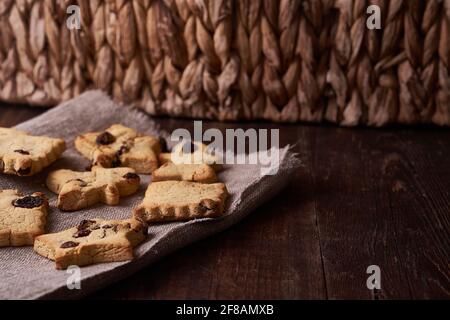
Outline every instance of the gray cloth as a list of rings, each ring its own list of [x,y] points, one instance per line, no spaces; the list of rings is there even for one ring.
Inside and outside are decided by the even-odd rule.
[[[288,182],[301,163],[288,146],[280,150],[280,168],[277,175],[260,175],[260,165],[231,165],[219,174],[219,179],[225,183],[231,195],[228,200],[226,215],[218,219],[202,219],[191,221],[154,225],[149,227],[149,239],[135,249],[136,258],[132,261],[98,264],[81,268],[81,290],[69,290],[66,285],[69,274],[63,270],[56,270],[53,262],[34,253],[32,247],[0,248],[0,299],[78,298],[130,275],[168,254],[193,242],[228,228],[242,219],[254,209],[277,194]],[[145,133],[168,135],[157,128],[157,120],[151,118],[140,111],[127,107],[117,105],[100,91],[90,91],[16,127],[33,134],[64,138],[69,146],[62,158],[38,175],[28,178],[6,175],[0,175],[0,189],[17,188],[24,193],[39,191],[46,193],[50,200],[51,209],[49,213],[47,231],[56,232],[75,225],[82,219],[96,218],[121,219],[130,217],[132,208],[142,200],[146,187],[150,180],[150,176],[141,176],[143,181],[139,192],[132,196],[121,199],[119,206],[98,205],[92,208],[69,213],[60,211],[55,207],[56,197],[45,188],[45,178],[50,170],[65,168],[83,171],[88,165],[88,161],[77,153],[73,144],[74,138],[81,133],[92,131],[100,131],[115,123],[121,123]]]

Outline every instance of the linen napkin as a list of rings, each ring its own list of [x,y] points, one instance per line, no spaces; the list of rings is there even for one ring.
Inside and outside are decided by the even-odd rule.
[[[226,215],[218,219],[201,219],[185,222],[177,222],[149,226],[149,238],[135,249],[135,259],[131,261],[97,264],[81,268],[81,289],[68,290],[67,281],[71,275],[65,270],[56,270],[53,262],[36,254],[31,247],[8,247],[0,248],[0,299],[79,298],[109,284],[124,278],[176,250],[193,242],[219,232],[238,222],[258,206],[267,201],[285,187],[294,173],[300,167],[300,162],[291,147],[279,149],[279,168],[276,175],[261,175],[261,165],[227,165],[219,175],[219,180],[225,183],[230,194],[226,206]],[[138,193],[121,199],[118,206],[97,205],[93,207],[75,212],[61,212],[56,207],[56,196],[45,188],[45,178],[51,170],[66,168],[83,171],[89,162],[76,151],[73,144],[75,137],[82,133],[93,131],[101,131],[115,123],[119,123],[133,128],[143,133],[167,136],[167,132],[161,131],[155,119],[132,107],[118,105],[101,91],[89,91],[48,111],[41,115],[17,126],[18,129],[26,131],[34,135],[43,135],[65,139],[68,148],[61,158],[36,176],[26,178],[9,175],[0,175],[0,189],[19,189],[25,194],[40,191],[45,193],[50,199],[50,208],[47,227],[47,232],[56,232],[76,225],[83,219],[97,218],[122,219],[131,217],[132,208],[142,201],[150,176],[141,175],[142,184]]]

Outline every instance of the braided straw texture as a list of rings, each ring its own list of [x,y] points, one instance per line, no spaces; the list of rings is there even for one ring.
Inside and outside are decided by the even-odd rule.
[[[381,126],[393,123],[416,124],[424,122],[450,126],[450,0],[156,0],[0,0],[0,100],[49,106],[71,98],[90,88],[101,88],[123,103],[134,103],[151,114],[227,120],[250,119],[265,119],[284,122],[330,122],[348,126],[362,125]],[[368,6],[374,4],[381,8],[382,29],[370,31],[366,26]],[[73,3],[81,8],[81,30],[68,30],[66,8]]]

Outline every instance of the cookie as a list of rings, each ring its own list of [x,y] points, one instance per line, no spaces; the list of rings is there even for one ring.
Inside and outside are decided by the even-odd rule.
[[[104,203],[108,205],[118,205],[120,197],[131,195],[138,190],[140,183],[140,178],[132,168],[109,168],[93,167],[90,172],[79,172],[63,169],[52,172],[48,175],[46,183],[49,189],[58,195],[57,207],[64,211],[74,211],[91,206],[97,203]]]
[[[159,168],[153,172],[152,177],[152,182],[172,180],[183,181],[188,181],[204,183],[212,183],[217,182],[217,177],[215,172],[213,168],[206,164],[176,164],[169,162],[164,164]]]
[[[143,202],[133,210],[133,215],[136,219],[147,222],[174,221],[181,221],[199,218],[214,217],[221,216],[224,212],[224,206],[228,193],[224,183],[205,184],[193,182],[179,181],[163,181],[161,182],[155,182],[150,184],[146,192]]]
[[[23,196],[16,190],[0,190],[0,247],[7,246],[18,246],[33,245],[35,237],[44,233],[48,208],[48,201],[42,193],[34,193],[27,196]]]
[[[214,155],[209,152],[208,147],[204,144],[200,142],[194,141],[187,141],[189,142],[180,143],[173,147],[172,152],[166,152],[160,153],[158,158],[161,165],[170,162],[177,164],[207,164],[213,167],[214,171],[220,171],[222,168],[220,155]]]
[[[147,226],[133,219],[125,220],[111,220],[93,219],[91,220],[82,220],[78,226],[57,233],[47,234],[36,237],[34,244],[34,250],[39,254],[47,258],[55,261],[56,269],[65,269],[70,265],[84,266],[96,263],[124,261],[133,259],[133,248],[144,240],[147,234]]]
[[[31,176],[39,172],[59,158],[66,148],[64,140],[40,136],[31,136],[24,132],[8,128],[0,128],[0,172],[21,176]]]
[[[119,124],[114,124],[103,132],[99,132],[87,133],[77,137],[75,141],[75,147],[85,157],[92,161],[92,164],[106,168],[123,167],[128,167],[133,168],[138,174],[149,174],[158,168],[158,155],[161,151],[160,143],[158,138],[151,136],[145,136],[138,133],[134,130]]]

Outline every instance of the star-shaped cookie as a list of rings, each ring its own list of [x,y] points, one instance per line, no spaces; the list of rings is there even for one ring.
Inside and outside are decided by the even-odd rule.
[[[163,181],[161,182],[154,182],[149,185],[142,203],[134,209],[133,217],[141,221],[150,222],[173,221],[181,221],[199,218],[214,217],[221,216],[224,212],[225,201],[228,195],[227,189],[223,183],[205,184],[193,182],[179,181]]]
[[[118,205],[120,197],[128,196],[134,193],[138,190],[140,183],[140,179],[133,168],[110,168],[92,167],[91,171],[85,172],[79,172],[65,169],[53,171],[48,175],[46,183],[49,189],[58,195],[57,207],[64,211],[74,211],[91,206],[97,203],[104,203],[110,205]]]
[[[75,141],[75,146],[78,151],[87,158],[92,161],[92,165],[97,165],[105,168],[124,167],[129,167],[135,169],[138,174],[149,174],[155,170],[158,166],[158,155],[161,150],[159,139],[155,137],[142,135],[132,129],[119,124],[115,124],[102,132],[96,132],[88,133],[78,136]]]
[[[7,246],[16,246],[33,245],[35,237],[43,233],[45,229],[48,206],[48,201],[42,193],[33,193],[32,195],[22,196],[18,190],[0,190],[0,247]]]
[[[59,158],[66,148],[64,140],[51,138],[42,136],[32,136],[22,131],[8,128],[0,128],[0,172],[21,176],[30,176],[36,174]]]
[[[34,244],[34,250],[39,254],[47,258],[55,261],[56,269],[65,269],[72,265],[83,266],[97,263],[123,261],[133,259],[133,248],[143,241],[147,234],[147,226],[139,221],[133,219],[125,220],[111,220],[94,219],[90,220],[82,220],[78,226],[56,233],[41,235],[36,238]]]

